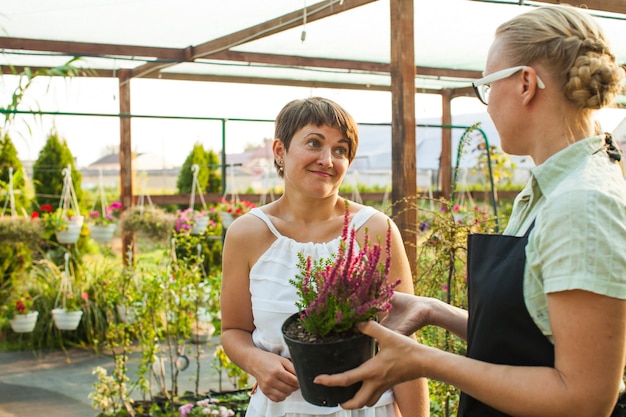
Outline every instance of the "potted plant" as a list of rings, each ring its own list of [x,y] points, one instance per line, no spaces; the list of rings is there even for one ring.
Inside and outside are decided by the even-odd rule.
[[[224,228],[226,228],[237,218],[246,213],[256,206],[254,203],[246,200],[240,200],[238,197],[231,200],[228,200],[223,197],[221,197],[218,202],[216,210],[220,217]]]
[[[194,235],[199,235],[204,234],[208,225],[209,225],[210,219],[209,215],[206,210],[195,210],[191,208],[186,208],[188,209],[178,211],[175,225],[175,229],[177,233],[185,232]]]
[[[82,306],[88,299],[88,295],[86,292],[80,293],[73,291],[71,280],[69,273],[69,260],[70,256],[67,252],[64,257],[65,259],[65,269],[60,278],[60,285],[55,304],[55,308],[52,309],[52,314],[55,325],[59,330],[75,330],[78,326],[83,315]]]
[[[73,210],[65,210],[60,208],[54,211],[51,205],[42,205],[40,208],[41,214],[40,218],[43,225],[44,229],[47,234],[54,234],[58,242],[64,244],[69,244],[76,243],[81,233],[84,217],[79,214],[75,214]]]
[[[113,202],[101,211],[97,210],[92,210],[89,215],[88,227],[92,238],[96,241],[102,243],[109,242],[112,238],[116,229],[119,220],[121,216],[122,204],[119,202]]]
[[[83,314],[82,306],[88,299],[88,295],[86,292],[78,293],[74,293],[70,290],[69,292],[64,292],[59,294],[59,298],[61,299],[61,306],[53,309],[52,314],[55,325],[59,330],[73,330],[77,329]]]
[[[393,294],[393,289],[400,281],[389,283],[388,278],[391,259],[390,241],[391,233],[389,227],[386,236],[386,260],[382,262],[382,249],[379,243],[372,244],[366,232],[362,248],[358,249],[356,239],[356,230],[350,227],[347,204],[342,235],[338,252],[328,259],[313,260],[300,254],[300,274],[289,282],[296,287],[299,300],[295,303],[300,311],[289,317],[282,326],[283,335],[290,352],[304,399],[315,405],[334,406],[353,397],[361,384],[357,384],[347,387],[327,387],[312,383],[315,376],[324,373],[339,373],[356,367],[374,355],[375,344],[373,339],[360,333],[355,326],[359,322],[375,319],[379,313],[388,311],[391,307],[390,300]]]
[[[33,299],[30,293],[26,292],[17,296],[11,297],[3,308],[11,319],[10,322],[12,330],[17,333],[26,333],[34,331],[38,316],[38,311],[33,309]]]
[[[123,229],[136,233],[141,233],[153,240],[166,240],[171,234],[175,225],[175,220],[174,216],[160,208],[151,206],[134,206],[124,211],[121,220]]]

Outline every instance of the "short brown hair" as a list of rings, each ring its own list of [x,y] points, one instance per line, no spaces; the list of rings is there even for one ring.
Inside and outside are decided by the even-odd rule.
[[[317,126],[328,126],[338,129],[344,137],[349,142],[348,159],[351,163],[355,156],[358,144],[358,131],[357,124],[349,113],[342,107],[338,104],[328,99],[320,97],[312,97],[308,98],[294,100],[285,105],[279,113],[275,121],[275,138],[281,140],[286,150],[288,149],[294,134],[305,126],[311,124]],[[282,178],[282,174],[275,160],[274,164],[278,173]]]

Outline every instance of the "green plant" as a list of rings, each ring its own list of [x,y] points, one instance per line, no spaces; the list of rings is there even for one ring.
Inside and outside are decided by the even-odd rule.
[[[107,375],[107,370],[99,366],[93,369],[92,374],[96,375],[98,381],[93,384],[94,391],[89,394],[94,409],[101,409],[102,415],[109,416],[117,416],[120,411],[131,408],[133,401],[130,397],[127,385],[130,381],[125,372],[125,360],[120,356],[116,356],[116,365],[111,376]]]
[[[0,131],[0,191],[5,192],[8,194],[10,185],[14,192],[12,197],[16,214],[29,212],[30,208],[32,190],[28,189],[25,172],[22,163],[18,157],[17,151],[9,135]]]
[[[157,240],[163,240],[168,238],[174,230],[175,220],[174,216],[157,207],[134,206],[126,209],[122,215],[122,225],[123,229],[135,233],[142,232],[148,237]]]
[[[240,389],[247,387],[249,383],[249,377],[247,373],[231,361],[226,354],[222,345],[218,345],[215,351],[213,363],[213,368],[218,372],[219,380],[219,390],[222,391],[222,373],[225,369],[227,376],[235,389]]]
[[[231,214],[234,219],[246,213],[256,206],[255,204],[249,201],[245,200],[241,200],[237,198],[230,200],[221,197],[218,202],[217,206],[214,208],[218,212],[225,212]]]
[[[6,317],[13,317],[17,315],[24,315],[34,311],[33,297],[29,292],[24,292],[11,296],[2,307],[2,312],[8,316]]]
[[[382,262],[382,249],[380,243],[371,244],[367,233],[362,247],[358,249],[356,239],[356,230],[350,227],[350,219],[347,200],[344,223],[339,249],[335,256],[328,259],[311,260],[298,253],[300,274],[289,282],[296,287],[299,300],[295,303],[301,313],[299,321],[306,330],[313,335],[324,336],[330,333],[341,333],[352,329],[356,323],[374,319],[378,313],[388,311],[391,307],[390,300],[393,294],[393,288],[398,284],[399,280],[392,284],[388,283],[388,278],[391,259],[390,245],[391,233],[388,227],[386,239],[386,260]]]
[[[53,211],[52,206],[44,204],[40,208],[41,213],[39,216],[45,232],[52,234],[56,232],[67,230],[70,221],[75,220],[76,215],[74,214],[73,210],[68,210],[66,211],[60,208]]]
[[[417,272],[414,278],[415,293],[424,296],[437,298],[458,307],[467,309],[466,253],[467,237],[469,233],[494,233],[497,222],[487,207],[475,206],[469,211],[445,199],[435,200],[415,197],[405,199],[404,203],[417,209],[419,218],[419,234],[417,256]],[[434,415],[448,416],[455,415],[458,406],[459,392],[456,388],[438,381],[429,381],[431,412]],[[466,348],[466,343],[449,332],[435,326],[427,326],[418,332],[417,337],[421,343],[454,353],[464,355]],[[463,212],[463,217],[454,216]]]
[[[43,228],[41,223],[35,219],[23,217],[0,216],[0,245],[15,245],[19,243],[24,243],[31,247],[37,247],[42,237]]]
[[[33,165],[33,182],[37,200],[40,205],[49,205],[55,209],[59,206],[59,198],[62,194],[64,182],[64,177],[61,175],[63,170],[70,167],[70,174],[74,189],[76,198],[79,203],[82,201],[82,189],[80,185],[82,180],[82,175],[75,167],[74,158],[65,140],[59,136],[60,135],[54,130],[50,132],[46,142],[40,151],[37,159]]]

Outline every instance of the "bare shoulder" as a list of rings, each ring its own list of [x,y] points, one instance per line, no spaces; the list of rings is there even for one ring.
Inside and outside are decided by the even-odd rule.
[[[234,220],[227,230],[225,235],[224,244],[224,250],[237,255],[237,257],[247,256],[250,263],[254,263],[255,259],[268,248],[275,239],[274,235],[262,219],[251,213],[246,214]]]
[[[375,213],[369,218],[365,224],[365,226],[371,235],[385,236],[387,234],[387,230],[390,228],[393,235],[397,229],[397,227],[392,219],[380,210],[375,209]]]

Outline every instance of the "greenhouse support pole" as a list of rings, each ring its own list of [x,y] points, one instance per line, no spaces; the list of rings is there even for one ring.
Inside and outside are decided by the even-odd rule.
[[[119,151],[120,163],[120,182],[122,210],[130,209],[133,203],[132,200],[133,193],[132,180],[132,157],[131,134],[130,83],[130,70],[126,69],[122,69],[118,71],[119,83],[120,115],[120,147]],[[123,265],[127,266],[134,251],[133,236],[132,232],[126,230],[122,230]]]
[[[402,236],[413,275],[417,273],[417,207],[407,199],[417,194],[416,132],[415,103],[415,90],[414,15],[414,0],[391,0],[390,5],[391,49],[390,69],[391,77],[392,121],[392,190],[393,214]]]

